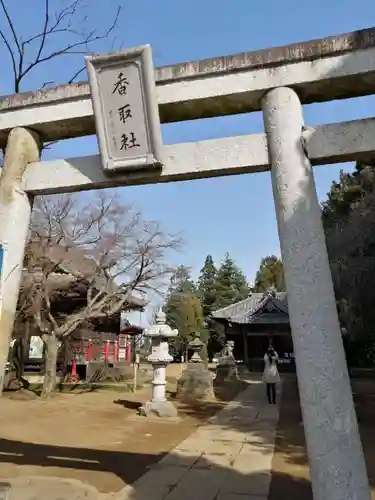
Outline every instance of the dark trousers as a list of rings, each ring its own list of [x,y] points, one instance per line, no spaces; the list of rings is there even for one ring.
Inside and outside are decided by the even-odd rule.
[[[276,384],[274,383],[268,383],[266,384],[267,396],[269,404],[276,404]]]

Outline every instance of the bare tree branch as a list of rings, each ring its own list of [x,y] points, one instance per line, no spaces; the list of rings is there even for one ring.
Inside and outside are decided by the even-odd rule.
[[[10,44],[2,30],[0,30],[0,36],[4,42],[5,45],[10,55],[12,62],[14,79],[15,89],[16,87],[17,70],[16,59],[14,55]]]
[[[67,195],[37,198],[34,207],[30,235],[25,261],[25,275],[21,289],[22,305],[19,309],[44,339],[48,350],[55,341],[60,341],[70,335],[81,325],[112,316],[133,307],[135,293],[145,294],[150,290],[159,290],[166,285],[174,269],[166,263],[170,251],[180,248],[182,241],[179,236],[164,234],[157,222],[145,222],[138,211],[131,205],[122,203],[114,192],[99,192],[89,198],[76,195]],[[77,298],[69,305],[61,309],[61,301],[67,301],[70,293]]]
[[[108,28],[101,32],[96,29],[84,29],[88,18],[86,14],[80,17],[80,13],[85,5],[83,0],[75,0],[66,6],[52,13],[51,0],[44,0],[43,21],[41,31],[24,40],[17,30],[5,0],[0,0],[0,5],[10,32],[9,38],[4,30],[0,29],[0,38],[4,43],[11,58],[14,83],[14,90],[17,94],[25,77],[34,69],[44,63],[61,56],[83,54],[87,53],[92,45],[100,41],[110,38],[117,26],[121,11],[121,6],[117,6],[112,23]],[[85,67],[75,70],[72,77],[67,79],[70,84],[84,71]],[[62,35],[71,39],[64,46],[59,46],[59,40]],[[114,37],[112,44],[117,39]]]
[[[68,82],[70,84],[74,82],[78,76],[84,72],[86,68],[84,67],[81,68],[77,71],[76,72]]]
[[[18,50],[19,55],[21,58],[22,53],[21,48],[17,34],[12,20],[6,7],[4,0],[0,0],[0,4],[4,13],[9,27],[11,31],[14,42]]]

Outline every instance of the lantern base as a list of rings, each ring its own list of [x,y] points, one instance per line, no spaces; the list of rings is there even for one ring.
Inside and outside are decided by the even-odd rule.
[[[215,399],[213,384],[213,377],[211,372],[201,363],[188,363],[187,367],[178,381],[177,390],[177,397],[179,400],[196,401],[214,401]]]
[[[168,418],[176,418],[178,415],[177,409],[175,407],[171,402],[167,401],[147,401],[143,406],[139,408],[139,415],[149,417]]]

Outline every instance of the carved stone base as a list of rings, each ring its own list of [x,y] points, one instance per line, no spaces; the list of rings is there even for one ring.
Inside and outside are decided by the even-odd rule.
[[[171,418],[176,418],[178,414],[177,410],[173,404],[168,401],[160,402],[152,401],[148,401],[143,406],[139,408],[139,415],[147,417]]]
[[[178,381],[177,388],[177,397],[182,400],[196,401],[197,400],[206,400],[210,401],[215,400],[213,385],[213,377],[211,372],[201,363],[189,363]]]

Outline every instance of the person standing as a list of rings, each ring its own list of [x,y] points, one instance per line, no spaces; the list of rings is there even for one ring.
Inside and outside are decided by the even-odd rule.
[[[267,397],[269,404],[276,404],[276,383],[280,382],[280,378],[277,366],[278,354],[274,349],[272,345],[270,345],[264,357],[265,366],[263,374],[263,381],[266,385],[266,389]]]

